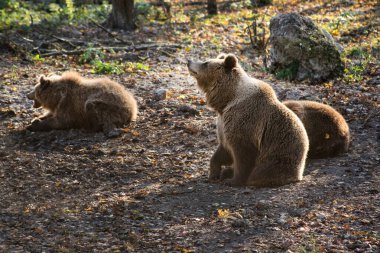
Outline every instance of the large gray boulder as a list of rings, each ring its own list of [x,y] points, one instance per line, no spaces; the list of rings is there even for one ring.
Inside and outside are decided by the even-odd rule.
[[[331,35],[326,31],[317,27],[311,19],[300,15],[297,13],[289,13],[287,14],[280,14],[272,18],[270,22],[270,43],[269,68],[272,73],[275,73],[278,78],[282,79],[302,81],[303,80],[309,80],[314,83],[333,79],[342,75],[344,71],[344,65],[340,57],[340,53],[341,49],[339,45],[335,43]]]

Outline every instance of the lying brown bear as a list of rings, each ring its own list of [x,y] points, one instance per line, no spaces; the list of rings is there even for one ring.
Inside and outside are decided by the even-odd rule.
[[[42,107],[49,111],[40,118],[35,119],[27,129],[31,131],[48,131],[54,129],[60,129],[81,128],[93,131],[102,131],[107,135],[113,134],[117,128],[121,127],[130,122],[136,120],[137,114],[137,104],[132,94],[126,90],[123,86],[106,78],[98,79],[88,79],[82,78],[77,72],[66,72],[62,76],[40,77],[39,83],[35,86],[33,91],[26,96],[30,99],[34,101],[34,108]]]
[[[331,107],[321,103],[310,101],[297,101],[289,100],[282,103],[296,113],[303,123],[308,135],[309,141],[309,149],[308,158],[322,158],[331,157],[343,152],[347,152],[348,150],[350,139],[350,134],[348,125],[341,114]]]
[[[296,115],[278,100],[273,89],[266,83],[248,76],[238,62],[237,58],[233,54],[226,55],[222,54],[218,58],[208,60],[204,62],[198,62],[188,61],[189,72],[196,78],[198,86],[206,95],[207,104],[218,113],[217,124],[217,130],[219,145],[210,162],[209,180],[223,179],[233,174],[232,178],[226,180],[227,184],[236,186],[243,185],[251,185],[261,187],[278,186],[302,180],[306,157],[309,145],[306,131],[302,123]],[[233,164],[233,172],[229,174],[228,169],[222,170],[222,166]]]

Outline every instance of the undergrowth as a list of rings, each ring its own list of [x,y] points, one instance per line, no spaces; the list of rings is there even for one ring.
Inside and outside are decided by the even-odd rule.
[[[58,24],[62,25],[70,23],[71,24],[77,24],[87,22],[91,18],[101,21],[106,20],[111,8],[110,4],[105,1],[99,5],[90,5],[74,6],[74,0],[65,0],[65,4],[60,5],[55,3],[32,3],[28,1],[10,0],[0,0],[0,30],[7,30],[16,29],[29,30],[32,25],[50,26],[53,27]]]
[[[249,50],[260,53],[258,41],[267,41],[269,37],[269,23],[271,18],[279,13],[296,10],[300,4],[307,9],[312,9],[317,6],[315,2],[310,2],[274,0],[271,5],[252,8],[251,1],[245,1],[219,4],[220,10],[218,15],[208,16],[204,8],[186,6],[182,1],[171,1],[171,15],[167,14],[162,6],[156,6],[147,1],[135,0],[136,22],[140,28],[148,28],[153,30],[160,39],[170,39],[191,45],[185,48],[186,53],[191,53],[191,47],[200,43],[208,55],[223,51],[234,50],[243,52]],[[368,5],[374,5],[374,1],[370,0],[367,5],[359,1],[344,2],[340,1],[330,1],[329,5],[340,8],[325,8],[324,11],[317,10],[303,14],[309,17],[333,36],[335,40],[343,46],[342,58],[345,64],[345,73],[342,79],[348,83],[362,82],[368,67],[378,63],[380,43],[376,22],[375,13]],[[0,30],[29,30],[36,25],[43,27],[55,27],[59,25],[77,25],[88,22],[92,19],[100,23],[106,20],[111,10],[110,2],[105,1],[101,4],[75,5],[75,0],[66,0],[61,4],[51,3],[47,4],[16,0],[0,0]],[[118,73],[138,71],[147,71],[150,67],[142,63],[122,63],[114,60],[106,61],[103,52],[95,52],[90,49],[80,56],[79,63],[91,65],[96,73]],[[257,26],[257,33],[261,40],[251,40],[246,30],[256,19],[260,21]],[[291,67],[289,70],[276,74],[277,78],[288,79],[294,72]],[[34,57],[33,61],[42,62],[43,58]],[[252,62],[242,54],[242,61]],[[263,49],[260,54],[267,54],[269,50]],[[227,30],[229,38],[224,38]]]

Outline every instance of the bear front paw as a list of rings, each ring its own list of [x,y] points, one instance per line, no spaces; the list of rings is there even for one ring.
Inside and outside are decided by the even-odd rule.
[[[223,181],[225,185],[232,186],[241,186],[243,185],[242,182],[239,181],[233,178],[229,179],[227,179]]]
[[[217,173],[210,173],[208,179],[209,177],[209,181],[214,182],[219,180],[220,179],[220,175]]]
[[[223,169],[220,177],[221,179],[222,180],[229,179],[233,178],[234,174],[234,172],[233,168],[229,167],[226,167],[228,168]]]
[[[27,128],[26,129],[33,132],[42,131],[49,131],[53,129],[44,121],[40,119],[36,119],[32,121],[31,125],[27,126]]]
[[[33,132],[38,131],[40,131],[41,126],[40,128],[41,123],[40,125],[41,120],[37,119],[36,119],[34,120],[33,120],[31,124],[29,126],[28,125],[26,129]]]

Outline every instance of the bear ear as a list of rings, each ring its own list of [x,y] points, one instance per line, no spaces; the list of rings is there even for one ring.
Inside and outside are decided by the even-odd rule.
[[[225,59],[224,64],[226,68],[230,70],[234,68],[235,66],[236,68],[237,62],[238,61],[236,57],[236,56],[232,54],[228,54]]]
[[[40,77],[40,82],[41,86],[46,86],[50,84],[52,82],[50,80],[43,75]]]
[[[225,59],[227,55],[224,53],[220,53],[217,57],[217,59]]]

